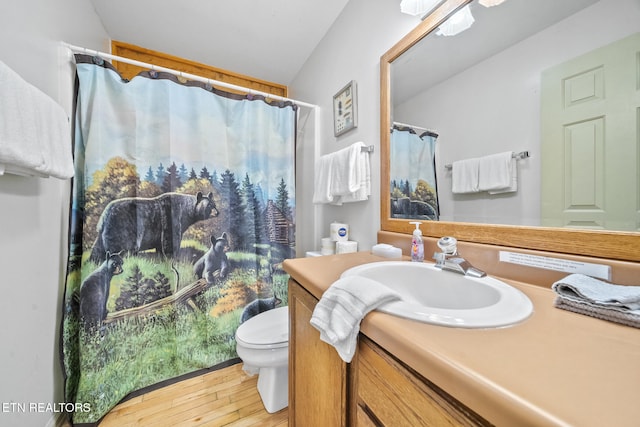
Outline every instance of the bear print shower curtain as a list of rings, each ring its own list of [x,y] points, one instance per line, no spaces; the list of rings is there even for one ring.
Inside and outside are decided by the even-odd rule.
[[[288,102],[271,102],[265,98],[231,94],[200,83],[180,80],[169,74],[148,71],[126,82],[110,64],[96,57],[76,54],[78,85],[75,122],[75,175],[72,192],[68,265],[61,336],[61,356],[64,367],[66,400],[81,409],[71,414],[74,425],[94,425],[114,406],[129,395],[209,369],[215,369],[239,362],[235,349],[235,331],[240,323],[264,310],[287,304],[287,275],[282,270],[282,260],[294,256],[295,226],[294,150],[297,106]]]

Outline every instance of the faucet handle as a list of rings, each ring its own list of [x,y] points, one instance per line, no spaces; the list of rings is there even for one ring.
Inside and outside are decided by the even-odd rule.
[[[457,239],[450,236],[446,236],[439,239],[436,245],[441,249],[444,254],[451,255],[457,255]]]
[[[442,252],[435,252],[432,258],[433,259],[435,260],[437,265],[440,265],[444,263],[446,259],[446,254]]]

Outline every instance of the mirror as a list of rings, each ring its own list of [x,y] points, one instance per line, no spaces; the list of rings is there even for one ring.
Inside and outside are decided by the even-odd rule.
[[[634,204],[631,219],[623,226],[629,231],[594,230],[599,225],[577,221],[575,228],[550,228],[541,218],[540,171],[541,167],[540,120],[540,70],[524,90],[527,96],[538,100],[534,107],[525,103],[521,88],[495,88],[496,82],[513,83],[524,78],[516,72],[533,56],[544,65],[541,70],[565,61],[554,45],[566,44],[576,52],[571,58],[585,51],[584,44],[592,38],[598,46],[602,45],[601,34],[596,37],[592,27],[588,27],[579,43],[560,33],[550,33],[552,48],[527,54],[488,74],[472,77],[463,70],[481,62],[487,64],[486,56],[498,57],[500,52],[508,48],[514,51],[514,45],[530,43],[536,33],[589,7],[638,9],[633,0],[604,0],[550,1],[548,5],[524,0],[508,0],[500,6],[485,8],[475,3],[471,4],[476,21],[470,30],[453,37],[442,37],[431,33],[457,10],[472,2],[468,0],[448,0],[437,8],[381,58],[381,230],[411,233],[411,227],[406,220],[393,217],[390,199],[390,129],[395,121],[432,129],[439,135],[436,151],[436,167],[441,214],[440,221],[423,222],[423,233],[436,237],[449,234],[468,241],[628,260],[640,261],[640,234],[635,231],[640,223],[638,206]],[[476,157],[502,150],[529,151],[532,157],[517,162],[519,191],[513,194],[492,196],[451,194],[451,172],[443,166],[464,157]],[[457,75],[456,86],[469,86],[463,103],[454,97],[436,98],[435,92],[429,93],[429,99],[438,101],[430,106],[416,94],[425,92],[436,83],[440,85],[452,75]],[[481,98],[490,98],[499,92],[508,92],[521,102],[508,106],[500,100],[483,111],[468,110]],[[447,53],[447,61],[438,61],[438,46],[428,53],[415,56],[413,52],[430,43],[432,38],[449,39],[455,44],[440,49]],[[536,8],[528,12],[528,19],[517,19],[516,26],[507,13],[520,7],[522,3],[534,4]],[[537,28],[533,17],[543,18],[550,9],[558,14]],[[496,212],[514,212],[512,216],[472,216],[492,209]],[[516,117],[499,123],[493,122],[483,116],[486,111],[497,117]],[[501,19],[510,18],[511,25],[489,23],[492,14]],[[490,29],[490,36],[474,36],[473,27]],[[626,26],[640,27],[634,17],[630,17]],[[424,86],[405,87],[404,82],[418,82]],[[420,61],[427,58],[427,69],[417,67]],[[610,35],[612,41],[625,37],[624,28],[619,36]],[[470,136],[461,133],[467,128],[473,128],[474,134]],[[616,19],[616,27],[625,27],[624,22]],[[508,206],[515,199],[519,210]],[[499,47],[489,47],[491,40],[499,43]],[[636,173],[634,191],[638,194]],[[439,71],[439,64],[449,67]],[[418,101],[426,104],[417,109]],[[436,121],[444,116],[448,121]],[[515,34],[526,29],[529,33]],[[585,87],[575,85],[577,91]],[[483,140],[477,135],[484,135],[487,139]],[[551,50],[555,56],[548,57]],[[507,145],[496,145],[496,141]]]

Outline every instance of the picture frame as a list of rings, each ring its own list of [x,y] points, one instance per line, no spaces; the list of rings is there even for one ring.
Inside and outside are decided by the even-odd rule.
[[[357,104],[357,86],[355,80],[352,80],[336,93],[333,98],[334,135],[337,137],[357,127],[358,123]]]

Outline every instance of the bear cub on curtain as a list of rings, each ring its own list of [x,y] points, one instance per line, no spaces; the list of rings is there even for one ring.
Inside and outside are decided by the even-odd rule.
[[[123,272],[123,260],[120,254],[114,254],[106,253],[107,259],[82,282],[80,290],[80,319],[84,324],[85,330],[89,330],[93,328],[99,328],[106,318],[107,314],[106,304],[109,296],[110,284],[112,277]]]
[[[216,276],[216,271],[219,271],[219,277],[222,278],[226,277],[229,271],[229,262],[226,253],[230,248],[227,233],[223,232],[221,236],[216,239],[213,235],[210,237],[211,245],[210,249],[194,264],[194,272],[197,278],[199,279],[204,277],[208,284],[213,284]]]
[[[263,312],[276,308],[282,301],[274,294],[272,298],[257,299],[248,304],[243,310],[240,321],[241,324],[253,317]]]

